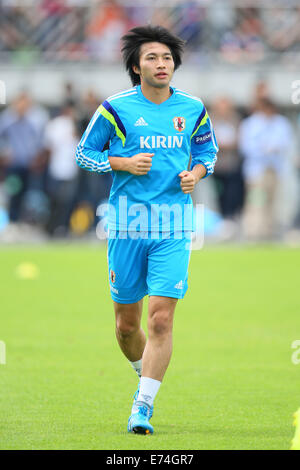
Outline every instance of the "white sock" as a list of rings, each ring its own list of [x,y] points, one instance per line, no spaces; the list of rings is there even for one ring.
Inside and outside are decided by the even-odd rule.
[[[145,377],[142,376],[140,380],[140,385],[139,394],[137,400],[137,402],[142,402],[146,404],[150,407],[152,406],[156,395],[160,387],[161,383],[160,381],[151,378]]]
[[[142,369],[142,359],[139,360],[134,362],[129,361],[131,365],[136,372],[140,379],[141,375]]]

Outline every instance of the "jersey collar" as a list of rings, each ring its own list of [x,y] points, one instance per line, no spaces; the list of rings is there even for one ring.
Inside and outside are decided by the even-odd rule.
[[[174,101],[176,93],[175,92],[175,88],[174,88],[170,86],[171,93],[172,93],[170,97],[165,101],[160,104],[157,104],[147,99],[143,94],[141,89],[141,85],[139,85],[135,88],[137,88],[138,95],[140,99],[149,104],[160,107],[167,106]]]

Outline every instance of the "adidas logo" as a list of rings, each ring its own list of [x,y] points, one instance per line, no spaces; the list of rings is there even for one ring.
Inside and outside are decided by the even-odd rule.
[[[148,123],[143,119],[145,118],[141,117],[135,122],[134,126],[148,126]]]
[[[183,281],[182,280],[178,282],[174,287],[174,288],[179,289],[183,289]]]

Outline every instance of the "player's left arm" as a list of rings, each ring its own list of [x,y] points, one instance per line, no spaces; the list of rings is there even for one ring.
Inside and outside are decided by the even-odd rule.
[[[217,159],[217,153],[219,149],[217,144],[215,135],[210,118],[204,106],[195,124],[195,126],[191,136],[191,154],[192,158],[190,171],[184,170],[178,175],[181,179],[181,187],[183,192],[187,194],[193,192],[196,184],[202,179],[213,173],[215,164]]]
[[[207,172],[206,167],[202,164],[197,164],[193,167],[192,171],[185,170],[180,173],[179,176],[181,179],[181,183],[180,183],[182,191],[186,194],[192,193],[195,187],[195,186],[200,180],[201,179],[205,177]]]

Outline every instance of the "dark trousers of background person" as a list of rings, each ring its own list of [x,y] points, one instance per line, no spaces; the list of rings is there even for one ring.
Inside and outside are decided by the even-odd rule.
[[[219,207],[222,217],[227,219],[231,219],[241,212],[243,206],[244,200],[244,183],[241,171],[237,169],[237,171],[229,173],[214,173],[213,177],[216,188],[217,195]]]
[[[37,171],[27,167],[12,166],[5,169],[5,186],[8,198],[8,209],[10,221],[14,223],[21,222],[32,223],[32,218],[29,213],[28,200],[27,196],[33,191],[38,192],[43,195],[45,195],[46,174],[46,170],[44,169]]]
[[[50,215],[48,223],[46,227],[47,231],[51,235],[63,236],[67,234],[69,230],[69,226],[70,216],[74,205],[78,184],[77,178],[70,180],[59,180],[49,177],[47,188],[48,195],[50,199]]]
[[[79,177],[78,192],[76,200],[77,204],[80,204],[80,202],[88,202],[91,206],[95,216],[96,215],[96,211],[99,204],[105,200],[107,200],[109,197],[112,181],[112,177],[110,172],[105,173],[101,174],[96,174],[91,172],[87,172],[83,170],[79,172]]]
[[[294,219],[293,227],[298,230],[300,230],[300,169],[297,170],[298,178],[298,207],[295,218]]]
[[[9,203],[8,209],[10,221],[14,223],[20,221],[22,213],[22,205],[25,194],[29,187],[30,179],[30,170],[25,167],[13,166],[6,169],[5,185],[8,197]]]

